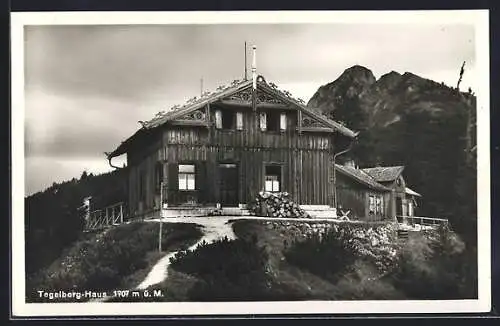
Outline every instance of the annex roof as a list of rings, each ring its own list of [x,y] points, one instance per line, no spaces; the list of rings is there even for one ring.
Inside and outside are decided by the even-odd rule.
[[[422,195],[411,189],[407,187],[405,189],[405,193],[409,195],[420,197],[422,197]]]
[[[366,173],[372,177],[375,181],[380,182],[388,182],[393,181],[397,179],[404,169],[404,166],[389,166],[387,167],[381,167],[363,168],[362,171]]]
[[[125,153],[128,145],[132,139],[143,134],[147,134],[147,131],[161,126],[169,121],[174,120],[199,109],[208,104],[215,102],[252,86],[252,80],[234,80],[230,85],[218,87],[215,92],[206,92],[200,97],[195,97],[189,100],[183,106],[174,106],[168,111],[164,111],[160,112],[150,120],[142,123],[142,128],[126,140],[111,153],[107,153],[108,159]],[[283,101],[292,105],[303,111],[308,115],[322,122],[331,128],[346,136],[353,138],[357,136],[358,132],[353,131],[339,123],[315,111],[314,109],[307,107],[303,101],[293,98],[289,92],[278,90],[275,84],[271,83],[266,83],[263,77],[259,76],[257,84],[257,88],[264,89],[269,93],[275,96]]]
[[[369,175],[362,170],[347,166],[336,164],[335,166],[336,170],[349,177],[365,185],[372,189],[383,191],[390,191],[391,189],[380,184],[376,181]]]

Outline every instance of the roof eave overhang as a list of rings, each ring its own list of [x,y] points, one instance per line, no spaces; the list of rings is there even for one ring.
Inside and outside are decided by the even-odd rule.
[[[336,170],[340,172],[346,176],[357,181],[357,182],[362,184],[369,188],[374,190],[388,192],[392,190],[382,185],[376,187],[361,179],[345,170],[340,167],[336,166]]]
[[[257,85],[264,86],[266,90],[274,95],[287,102],[295,106],[303,112],[319,120],[328,125],[343,135],[351,138],[355,138],[359,135],[359,131],[357,132],[353,131],[337,122],[334,121],[326,117],[321,114],[316,112],[299,102],[292,98],[285,95],[281,92],[277,90],[270,87],[267,83],[263,82],[259,82]]]

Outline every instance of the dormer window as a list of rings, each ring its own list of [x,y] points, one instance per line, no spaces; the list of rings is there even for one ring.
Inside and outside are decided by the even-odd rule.
[[[230,130],[235,130],[233,129],[242,130],[243,128],[243,116],[241,112],[237,112],[231,109],[219,109],[215,111],[215,124],[217,129]]]
[[[286,130],[287,124],[287,118],[286,113],[277,111],[271,111],[267,112],[261,112],[260,117],[260,125],[262,131],[270,131],[277,132]]]

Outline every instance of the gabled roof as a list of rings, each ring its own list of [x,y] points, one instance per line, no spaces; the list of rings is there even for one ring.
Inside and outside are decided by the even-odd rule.
[[[235,80],[228,86],[219,86],[215,92],[206,92],[199,98],[196,97],[188,101],[182,106],[177,106],[166,112],[160,112],[152,119],[146,122],[142,122],[143,127],[122,143],[112,153],[107,153],[108,159],[125,153],[128,145],[132,139],[147,133],[147,131],[161,126],[169,121],[181,118],[181,117],[197,110],[208,104],[213,103],[219,100],[246,89],[252,87],[252,80]],[[292,98],[289,93],[278,90],[272,83],[267,84],[262,76],[258,76],[257,89],[263,89],[281,100],[294,106],[308,115],[324,123],[324,124],[346,136],[353,138],[357,136],[359,132],[355,132],[306,106],[298,100]]]
[[[207,92],[199,98],[196,97],[188,101],[183,105],[179,107],[173,107],[169,112],[162,112],[152,119],[145,123],[145,128],[153,128],[162,125],[168,121],[176,119],[199,109],[209,103],[211,103],[242,90],[252,85],[252,80],[244,80],[242,81],[236,80],[227,86],[221,86],[214,92]]]
[[[372,177],[375,181],[380,182],[388,182],[396,180],[400,175],[404,169],[404,166],[391,166],[387,167],[381,167],[365,168],[361,170],[366,173]]]
[[[244,80],[242,81],[234,80],[230,86],[223,87],[219,87],[216,92],[204,94],[206,95],[199,98],[194,98],[183,105],[165,113],[161,113],[151,120],[145,123],[145,128],[153,128],[162,125],[168,121],[176,119],[199,109],[208,104],[231,95],[235,93],[251,87],[253,81],[249,80]],[[292,97],[287,93],[281,91],[268,85],[265,81],[259,81],[257,88],[263,88],[270,93],[284,101],[289,103],[295,106],[309,115],[315,118],[348,137],[356,137],[357,133],[351,130],[337,122],[315,111]]]
[[[359,169],[342,165],[336,164],[335,166],[336,170],[347,176],[372,189],[383,191],[390,191],[391,189],[380,184],[374,180],[371,176]]]
[[[405,193],[411,195],[419,197],[421,197],[421,194],[418,193],[411,189],[407,187],[405,189]]]

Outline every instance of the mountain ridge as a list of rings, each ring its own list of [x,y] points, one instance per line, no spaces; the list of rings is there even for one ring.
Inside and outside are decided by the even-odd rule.
[[[359,135],[351,151],[338,159],[355,159],[360,167],[366,167],[380,165],[405,165],[405,177],[415,190],[423,194],[418,213],[424,216],[449,218],[453,225],[474,237],[476,209],[477,192],[476,187],[476,99],[473,91],[462,92],[457,89],[410,72],[391,71],[376,79],[370,69],[357,65],[347,69],[335,80],[319,87],[307,104],[311,108],[345,125],[355,131],[359,131]]]

